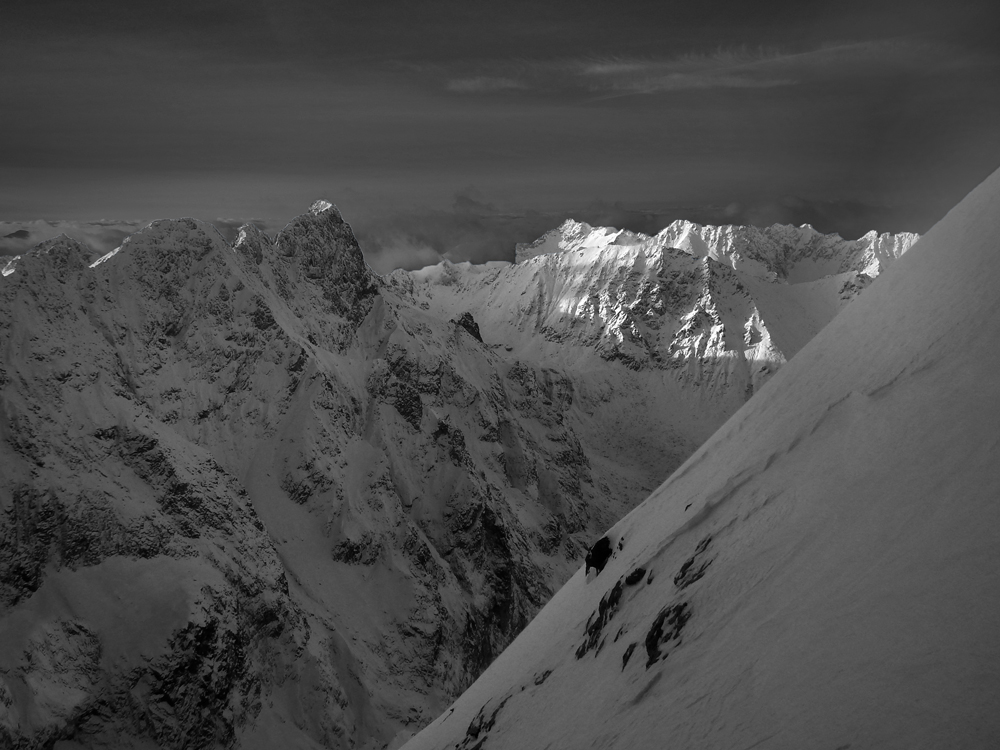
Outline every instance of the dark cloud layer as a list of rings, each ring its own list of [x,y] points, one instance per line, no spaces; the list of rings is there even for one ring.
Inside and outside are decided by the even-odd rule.
[[[275,227],[321,195],[341,206],[374,257],[411,266],[438,258],[510,257],[514,241],[528,241],[567,216],[651,232],[672,219],[807,223],[851,237],[871,228],[925,230],[1000,163],[1000,59],[992,1],[852,0],[834,4],[727,1],[680,4],[656,2],[371,2],[183,0],[167,3],[39,1],[6,7],[0,30],[0,101],[17,103],[0,109],[0,219],[60,219],[260,216]]]

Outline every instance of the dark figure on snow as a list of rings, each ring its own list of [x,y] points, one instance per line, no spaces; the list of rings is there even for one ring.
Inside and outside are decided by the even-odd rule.
[[[593,567],[598,575],[602,571],[606,564],[612,553],[612,544],[608,537],[604,536],[595,543],[587,553],[585,575],[589,575],[589,570]]]

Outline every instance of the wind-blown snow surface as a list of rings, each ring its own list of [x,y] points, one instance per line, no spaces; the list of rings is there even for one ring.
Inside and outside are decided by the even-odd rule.
[[[406,746],[408,750],[459,748],[988,748],[1000,738],[1000,544],[1000,377],[1000,252],[1000,177],[997,171],[812,341],[650,497],[609,532],[623,547],[598,577],[588,582],[580,569],[507,650],[452,707]]]
[[[437,267],[380,279],[367,268],[350,228],[331,204],[319,203],[272,239],[247,225],[231,247],[211,226],[187,219],[154,222],[99,259],[68,236],[47,241],[4,266],[0,289],[0,744],[42,748],[60,740],[116,746],[381,747],[428,723],[483,670],[576,568],[588,541],[641,500],[879,270],[866,255],[879,243],[823,238],[805,228],[771,228],[784,240],[753,244],[750,229],[701,227],[675,239],[708,254],[672,247],[670,238],[625,235],[571,223],[545,237],[568,246],[511,264]],[[911,239],[879,240],[895,258]],[[811,281],[817,263],[838,274]]]

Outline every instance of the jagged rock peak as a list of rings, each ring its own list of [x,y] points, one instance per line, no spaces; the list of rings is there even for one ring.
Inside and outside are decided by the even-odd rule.
[[[292,219],[276,236],[274,244],[280,254],[289,257],[297,255],[299,250],[306,246],[317,247],[327,243],[331,249],[337,248],[342,252],[352,253],[355,247],[360,255],[360,249],[351,229],[344,221],[339,211],[333,204],[323,200],[317,200],[310,207],[308,211]]]
[[[88,263],[92,250],[85,244],[64,234],[42,242],[23,254],[9,259],[0,270],[3,278],[17,272],[24,274],[37,264],[50,268],[59,273],[77,272],[83,269]]]
[[[649,240],[649,236],[611,227],[594,227],[584,222],[567,219],[558,228],[551,230],[531,243],[517,243],[515,250],[515,263],[520,263],[537,256],[558,253],[585,247],[593,247],[611,245],[633,245]]]
[[[273,242],[280,255],[287,257],[299,257],[309,265],[315,265],[321,262],[325,266],[332,260],[364,264],[362,252],[352,230],[335,206],[327,201],[318,200],[313,203],[308,212],[297,216],[280,231]]]
[[[824,234],[807,224],[797,226],[777,224],[764,228],[747,225],[702,225],[684,220],[676,220],[652,237],[610,227],[593,227],[582,222],[569,220],[530,244],[519,244],[516,249],[516,262],[520,263],[538,256],[582,250],[602,251],[606,249],[639,246],[654,253],[661,253],[672,248],[696,257],[708,257],[754,276],[771,281],[779,279],[792,283],[815,280],[824,276],[853,271],[873,277],[906,251],[919,237],[914,233],[882,234],[871,232],[856,240],[846,240],[834,233]]]
[[[234,247],[246,242],[251,242],[255,240],[263,240],[269,243],[271,242],[271,238],[256,225],[251,223],[245,223],[239,228],[236,239],[234,242]]]
[[[461,327],[481,343],[483,343],[483,341],[479,326],[470,312],[466,311],[459,318],[452,321],[456,326]]]
[[[273,244],[279,258],[298,266],[304,277],[322,286],[323,295],[331,304],[332,310],[355,322],[360,322],[370,306],[370,300],[377,293],[378,277],[366,264],[360,247],[352,230],[332,203],[320,200],[315,202],[308,212],[295,218],[279,232]]]
[[[320,199],[313,202],[309,209],[310,213],[316,216],[329,212],[342,222],[343,220],[342,215],[337,207],[333,204],[325,200]]]
[[[104,262],[119,253],[122,260],[143,268],[154,269],[161,274],[188,274],[192,264],[202,260],[213,250],[222,250],[228,247],[224,238],[212,224],[191,218],[156,220],[125,239],[120,247],[98,260],[94,265]]]
[[[241,226],[233,246],[234,250],[240,255],[252,261],[258,266],[263,261],[264,247],[270,247],[273,243],[270,237],[254,224],[248,223]]]

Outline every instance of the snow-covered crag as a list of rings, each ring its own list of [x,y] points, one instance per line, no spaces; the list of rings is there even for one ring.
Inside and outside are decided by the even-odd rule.
[[[85,745],[187,747],[383,747],[423,727],[479,675],[574,571],[589,541],[648,494],[914,237],[870,236],[851,244],[801,228],[717,228],[674,225],[653,238],[568,223],[520,252],[518,264],[445,265],[378,278],[367,268],[350,228],[331,204],[319,202],[272,239],[247,225],[231,247],[208,225],[191,220],[156,221],[101,259],[63,236],[5,264],[0,292],[0,746],[43,747],[65,739]]]
[[[1000,310],[996,291],[1000,284],[1000,170],[940,221],[920,242],[818,335],[643,503],[608,531],[615,554],[598,576],[579,569],[515,641],[447,712],[405,746],[406,750],[566,748],[989,748],[999,735],[1000,632],[1000,438],[996,427],[1000,408]]]
[[[724,357],[728,354],[751,361],[770,356],[790,357],[862,289],[917,240],[915,233],[890,234],[871,232],[854,241],[817,232],[810,226],[774,225],[763,230],[750,226],[704,226],[678,220],[653,237],[569,221],[536,241],[517,248],[517,262],[529,267],[540,262],[553,276],[566,278],[565,268],[591,267],[589,277],[578,280],[570,300],[561,299],[557,319],[549,320],[554,310],[545,310],[548,324],[557,332],[569,316],[571,327],[582,318],[597,322],[607,353],[639,364],[650,358],[659,366],[678,366],[700,356]],[[667,314],[675,319],[666,331],[656,324]],[[770,338],[773,330],[777,343],[755,346]]]

